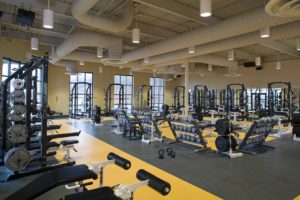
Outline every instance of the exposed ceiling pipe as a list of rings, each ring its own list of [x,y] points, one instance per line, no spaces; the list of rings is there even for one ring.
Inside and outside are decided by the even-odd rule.
[[[119,16],[116,18],[110,18],[101,16],[97,16],[93,14],[90,14],[87,12],[97,4],[98,0],[90,0],[86,1],[80,0],[76,0],[72,5],[71,10],[72,14],[77,20],[83,24],[99,29],[100,29],[112,32],[119,32],[124,30],[129,26],[131,25],[133,18],[134,8],[133,4],[131,0],[126,4],[126,9],[124,9],[124,13]]]
[[[186,49],[176,51],[156,56],[150,57],[148,64],[141,63],[141,65],[156,65],[161,63],[168,62],[176,60],[188,59],[194,56],[206,55],[207,54],[219,52],[231,49],[239,48],[259,43],[265,41],[265,38],[260,38],[258,32],[256,31],[254,32],[230,38],[204,44],[196,47],[196,53],[192,54],[187,53]],[[296,21],[291,23],[278,26],[272,28],[272,40],[291,38],[298,37],[300,34],[300,22]]]
[[[76,32],[70,35],[70,37],[63,42],[58,46],[56,47],[55,54],[53,57],[52,63],[55,63],[69,54],[78,48],[82,46],[90,46],[95,47],[108,48],[109,50],[109,58],[114,59],[120,59],[122,54],[122,39],[117,37],[105,35],[99,33],[84,31],[80,32]],[[85,60],[83,56],[79,55],[79,56],[81,60]],[[97,60],[101,61],[100,59],[96,57],[96,53],[94,56]]]
[[[259,7],[261,8],[254,9],[248,12],[238,15],[233,16],[229,18],[216,23],[206,28],[201,27],[197,29],[187,32],[163,41],[157,42],[153,44],[134,50],[124,54],[122,58],[129,62],[147,57],[161,54],[174,51],[181,49],[187,48],[194,45],[198,45],[207,43],[247,33],[262,29],[262,28],[274,26],[290,22],[297,20],[297,18],[278,18],[267,15],[263,7]]]

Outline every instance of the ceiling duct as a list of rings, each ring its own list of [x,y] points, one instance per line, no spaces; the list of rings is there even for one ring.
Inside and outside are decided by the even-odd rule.
[[[238,15],[225,19],[205,28],[200,27],[200,28],[187,32],[178,35],[169,39],[154,43],[144,47],[142,47],[124,54],[123,59],[130,61],[141,59],[145,57],[153,56],[182,49],[185,49],[186,54],[186,48],[195,45],[199,45],[211,42],[244,34],[259,30],[266,27],[274,26],[287,23],[293,21],[297,20],[297,18],[278,18],[270,16],[266,14],[264,8],[257,8],[245,13]]]
[[[121,59],[122,51],[122,39],[117,37],[111,36],[93,32],[83,31],[81,32],[75,32],[67,39],[58,46],[57,46],[54,54],[52,59],[52,63],[56,63],[61,59],[67,59],[68,55],[74,54],[74,50],[78,49],[79,47],[86,46],[95,47],[108,48],[108,58],[105,58],[104,62],[113,64],[120,63],[126,63],[126,61]],[[78,60],[83,60],[88,61],[92,57],[97,62],[102,61],[96,56],[98,55],[92,53],[80,54],[76,53]]]
[[[285,17],[300,17],[300,1],[298,0],[270,0],[266,6],[265,7],[265,12],[272,16]]]
[[[99,29],[105,30],[111,32],[119,32],[124,30],[129,26],[130,26],[133,20],[134,7],[132,1],[124,1],[128,3],[126,3],[124,11],[121,15],[116,18],[110,18],[102,16],[98,16],[94,14],[89,14],[88,11],[95,6],[98,2],[98,0],[90,0],[86,1],[80,0],[76,0],[72,5],[71,10],[72,14],[77,20],[83,24]]]

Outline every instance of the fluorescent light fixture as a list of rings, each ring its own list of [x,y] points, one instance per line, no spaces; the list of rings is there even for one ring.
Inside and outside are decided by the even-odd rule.
[[[103,72],[103,67],[101,65],[99,68],[99,73],[102,74]]]
[[[266,28],[264,28],[260,30],[260,37],[262,38],[266,38],[270,37],[270,28],[268,27]]]
[[[213,71],[213,67],[212,64],[209,64],[208,66],[208,70],[209,72]]]
[[[54,20],[54,15],[52,10],[48,9],[44,9],[43,12],[43,27],[47,29],[51,29],[53,28]]]
[[[229,50],[228,53],[228,59],[229,61],[233,61],[235,59],[234,56],[234,50]]]
[[[200,0],[200,16],[203,17],[207,17],[211,16],[212,12],[212,1],[210,0]]]
[[[205,76],[203,75],[205,74],[201,74],[201,77]]]
[[[276,63],[276,69],[279,70],[280,70],[282,66],[281,67],[281,63],[282,62],[278,61]]]
[[[195,53],[195,46],[190,47],[188,49],[188,53],[192,54]]]
[[[255,60],[255,65],[257,66],[261,66],[261,57],[256,57]]]
[[[296,46],[297,51],[300,51],[300,38],[297,38],[296,41],[297,45],[296,43],[297,48]]]
[[[141,29],[136,28],[132,29],[132,43],[140,43],[140,30]]]
[[[121,69],[125,68],[123,66],[119,66],[120,70]]]
[[[34,37],[32,37],[31,40],[31,50],[38,50],[39,41],[38,38]]]
[[[82,66],[85,64],[83,60],[80,60],[79,64]]]
[[[144,58],[144,63],[147,64],[150,62],[149,59],[149,57],[145,57],[147,58]]]
[[[103,56],[103,48],[97,47],[97,56],[98,58],[102,58]]]

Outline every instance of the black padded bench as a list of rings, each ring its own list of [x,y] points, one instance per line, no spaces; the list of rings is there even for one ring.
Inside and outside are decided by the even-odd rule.
[[[113,189],[109,187],[102,187],[96,189],[82,192],[78,193],[71,194],[66,196],[65,199],[66,200],[121,200],[121,198],[117,197],[114,193]]]
[[[64,146],[73,145],[79,143],[79,141],[75,139],[70,139],[72,140],[64,140],[59,143]]]
[[[57,169],[52,171],[49,171],[43,174],[37,178],[27,185],[17,191],[5,199],[8,200],[27,200],[36,198],[41,195],[58,186],[63,185],[69,184],[75,182],[81,181],[89,179],[93,179],[96,180],[97,178],[97,174],[93,171],[89,170],[87,166],[85,165],[79,165],[75,166],[70,166],[62,168]]]
[[[59,125],[53,124],[55,125],[51,124],[53,125],[47,125],[47,130],[53,130],[60,129],[62,125],[61,124]],[[37,125],[31,125],[31,129],[33,133],[39,131],[41,131],[41,125],[39,124]]]

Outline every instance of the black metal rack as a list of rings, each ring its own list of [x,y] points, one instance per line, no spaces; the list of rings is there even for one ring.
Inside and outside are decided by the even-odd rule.
[[[107,115],[111,115],[115,114],[112,109],[112,101],[115,99],[112,96],[112,89],[114,86],[118,86],[120,87],[118,93],[116,93],[116,91],[115,90],[113,95],[116,94],[118,94],[118,99],[119,109],[124,109],[125,102],[124,101],[124,85],[120,84],[110,84],[107,89],[105,93],[105,114]]]
[[[78,82],[76,83],[75,83],[71,91],[70,97],[70,101],[69,106],[70,107],[69,112],[69,116],[72,118],[79,118],[85,116],[82,114],[83,112],[86,113],[89,118],[92,116],[92,98],[93,100],[92,91],[92,84],[87,82]],[[78,94],[79,86],[86,86],[85,92],[85,96],[84,111],[81,113],[80,112],[78,100]]]

